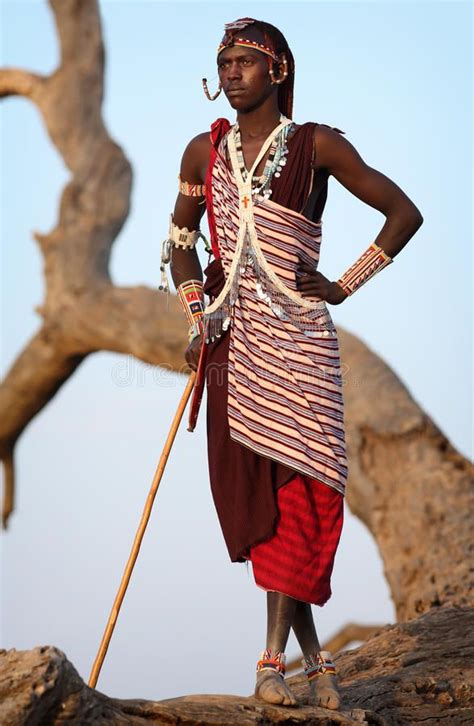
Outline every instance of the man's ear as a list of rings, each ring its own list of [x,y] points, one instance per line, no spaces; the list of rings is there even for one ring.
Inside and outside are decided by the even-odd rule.
[[[286,54],[283,50],[278,56],[279,60],[270,66],[270,75],[273,83],[279,84],[283,82],[288,75],[288,62]]]

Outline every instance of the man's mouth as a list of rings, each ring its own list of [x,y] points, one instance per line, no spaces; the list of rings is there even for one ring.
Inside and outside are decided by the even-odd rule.
[[[238,88],[233,88],[235,89],[230,89],[227,91],[227,95],[238,95],[244,92],[244,89]]]

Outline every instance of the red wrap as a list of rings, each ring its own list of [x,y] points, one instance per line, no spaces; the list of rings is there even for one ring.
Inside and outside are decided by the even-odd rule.
[[[210,132],[211,148],[209,162],[206,174],[205,184],[206,188],[206,206],[211,243],[214,259],[219,259],[220,255],[213,211],[212,186],[212,172],[218,152],[218,147],[221,140],[231,126],[227,118],[219,118],[212,124]],[[204,389],[205,375],[207,352],[207,344],[203,339],[189,411],[188,431],[192,432],[195,428]]]

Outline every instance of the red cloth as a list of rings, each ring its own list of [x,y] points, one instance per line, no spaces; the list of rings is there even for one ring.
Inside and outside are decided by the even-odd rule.
[[[211,246],[215,261],[220,259],[220,255],[213,209],[212,174],[213,168],[217,157],[219,144],[222,138],[230,128],[230,122],[224,118],[219,118],[212,124],[210,133],[211,147],[209,162],[205,178],[207,215],[211,241]],[[203,341],[201,348],[196,374],[195,382],[190,402],[188,420],[188,431],[193,432],[196,425],[204,389],[205,373],[207,357],[207,343]]]
[[[219,259],[220,254],[213,211],[212,174],[215,163],[217,157],[219,144],[224,135],[228,132],[231,126],[229,121],[224,118],[219,118],[212,124],[210,133],[211,147],[210,156],[205,180],[206,196],[206,204],[212,251],[215,259]]]
[[[278,591],[301,601],[321,606],[332,596],[330,582],[336,552],[342,530],[344,511],[341,493],[316,480],[297,473],[290,481],[277,490],[277,501],[280,514],[275,533],[271,538],[250,548],[250,553],[255,581],[258,586],[267,591]]]

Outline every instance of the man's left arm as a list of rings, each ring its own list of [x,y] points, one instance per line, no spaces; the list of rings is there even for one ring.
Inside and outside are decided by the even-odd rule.
[[[330,283],[322,274],[318,285],[309,285],[309,274],[301,277],[301,291],[310,294],[319,294],[330,303],[338,304],[358,289],[370,278],[393,260],[416,232],[424,221],[419,210],[399,186],[382,173],[367,165],[352,144],[338,133],[329,128],[317,125],[315,133],[315,169],[324,168],[355,196],[384,214],[386,220],[380,232],[371,244],[337,281]],[[309,272],[308,268],[303,265],[302,272]]]

